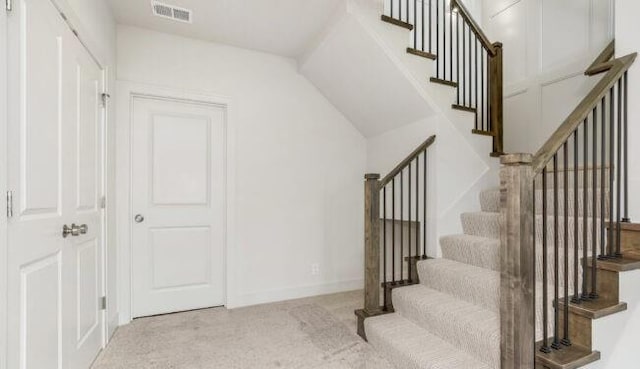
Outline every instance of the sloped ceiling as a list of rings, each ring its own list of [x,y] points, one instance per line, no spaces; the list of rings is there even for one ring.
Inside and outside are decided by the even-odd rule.
[[[172,21],[154,16],[150,0],[109,0],[118,23],[199,39],[227,44],[249,49],[263,51],[289,57],[297,57],[304,52],[306,46],[325,28],[338,5],[346,0],[160,0],[161,3],[189,9],[193,11],[193,23],[189,24]]]

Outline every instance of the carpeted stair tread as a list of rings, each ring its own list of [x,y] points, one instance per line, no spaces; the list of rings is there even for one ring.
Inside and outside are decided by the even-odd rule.
[[[470,235],[463,234],[443,236],[440,240],[440,244],[442,251],[443,258],[479,267],[496,271],[500,271],[500,241],[496,239]]]
[[[464,234],[474,236],[495,239],[500,239],[500,214],[491,212],[474,212],[470,213],[463,213],[461,216],[462,226]],[[587,244],[590,248],[592,244],[592,227],[594,220],[596,223],[596,244],[599,248],[600,242],[600,218],[587,217]],[[543,216],[538,214],[535,218],[535,224],[536,242],[539,248],[542,244]],[[554,239],[554,218],[553,213],[549,213],[547,217],[547,241],[549,245],[553,245]],[[574,247],[574,226],[576,218],[571,216],[567,218],[568,222],[568,242],[570,247]],[[560,246],[564,245],[564,217],[560,213],[558,217],[559,240]],[[578,224],[578,242],[579,248],[582,248],[583,240],[584,217],[577,218]]]
[[[499,315],[495,312],[456,298],[452,296],[421,285],[414,285],[393,290],[393,298],[395,311],[433,334],[492,366],[498,367],[500,360],[500,328]]]
[[[495,369],[499,367],[492,367],[441,339],[397,313],[393,313],[365,319],[365,327],[368,341],[379,351],[383,353],[396,368],[401,369]]]
[[[473,304],[475,304],[495,312],[499,311],[500,273],[495,271],[461,263],[455,261],[444,259],[429,259],[418,262],[418,270],[420,282],[425,286],[450,295]]]

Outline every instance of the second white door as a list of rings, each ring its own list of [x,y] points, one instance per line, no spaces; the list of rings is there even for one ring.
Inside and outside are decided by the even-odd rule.
[[[225,305],[224,279],[225,138],[225,109],[219,106],[156,98],[136,97],[133,101],[132,127],[132,314],[137,317]]]

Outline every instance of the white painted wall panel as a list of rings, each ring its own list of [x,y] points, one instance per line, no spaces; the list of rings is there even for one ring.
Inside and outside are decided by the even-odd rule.
[[[581,75],[584,70],[613,37],[612,0],[569,0],[565,1],[545,0],[484,0],[484,27],[490,38],[504,43],[505,111],[505,147],[507,152],[536,152],[598,80]]]

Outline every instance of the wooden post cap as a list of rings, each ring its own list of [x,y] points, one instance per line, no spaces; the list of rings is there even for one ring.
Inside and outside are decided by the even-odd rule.
[[[506,154],[501,157],[501,165],[524,165],[531,164],[533,160],[533,155],[526,153],[518,153],[514,154]]]
[[[366,174],[365,175],[365,180],[379,180],[381,176],[380,174],[374,173],[368,173]]]

